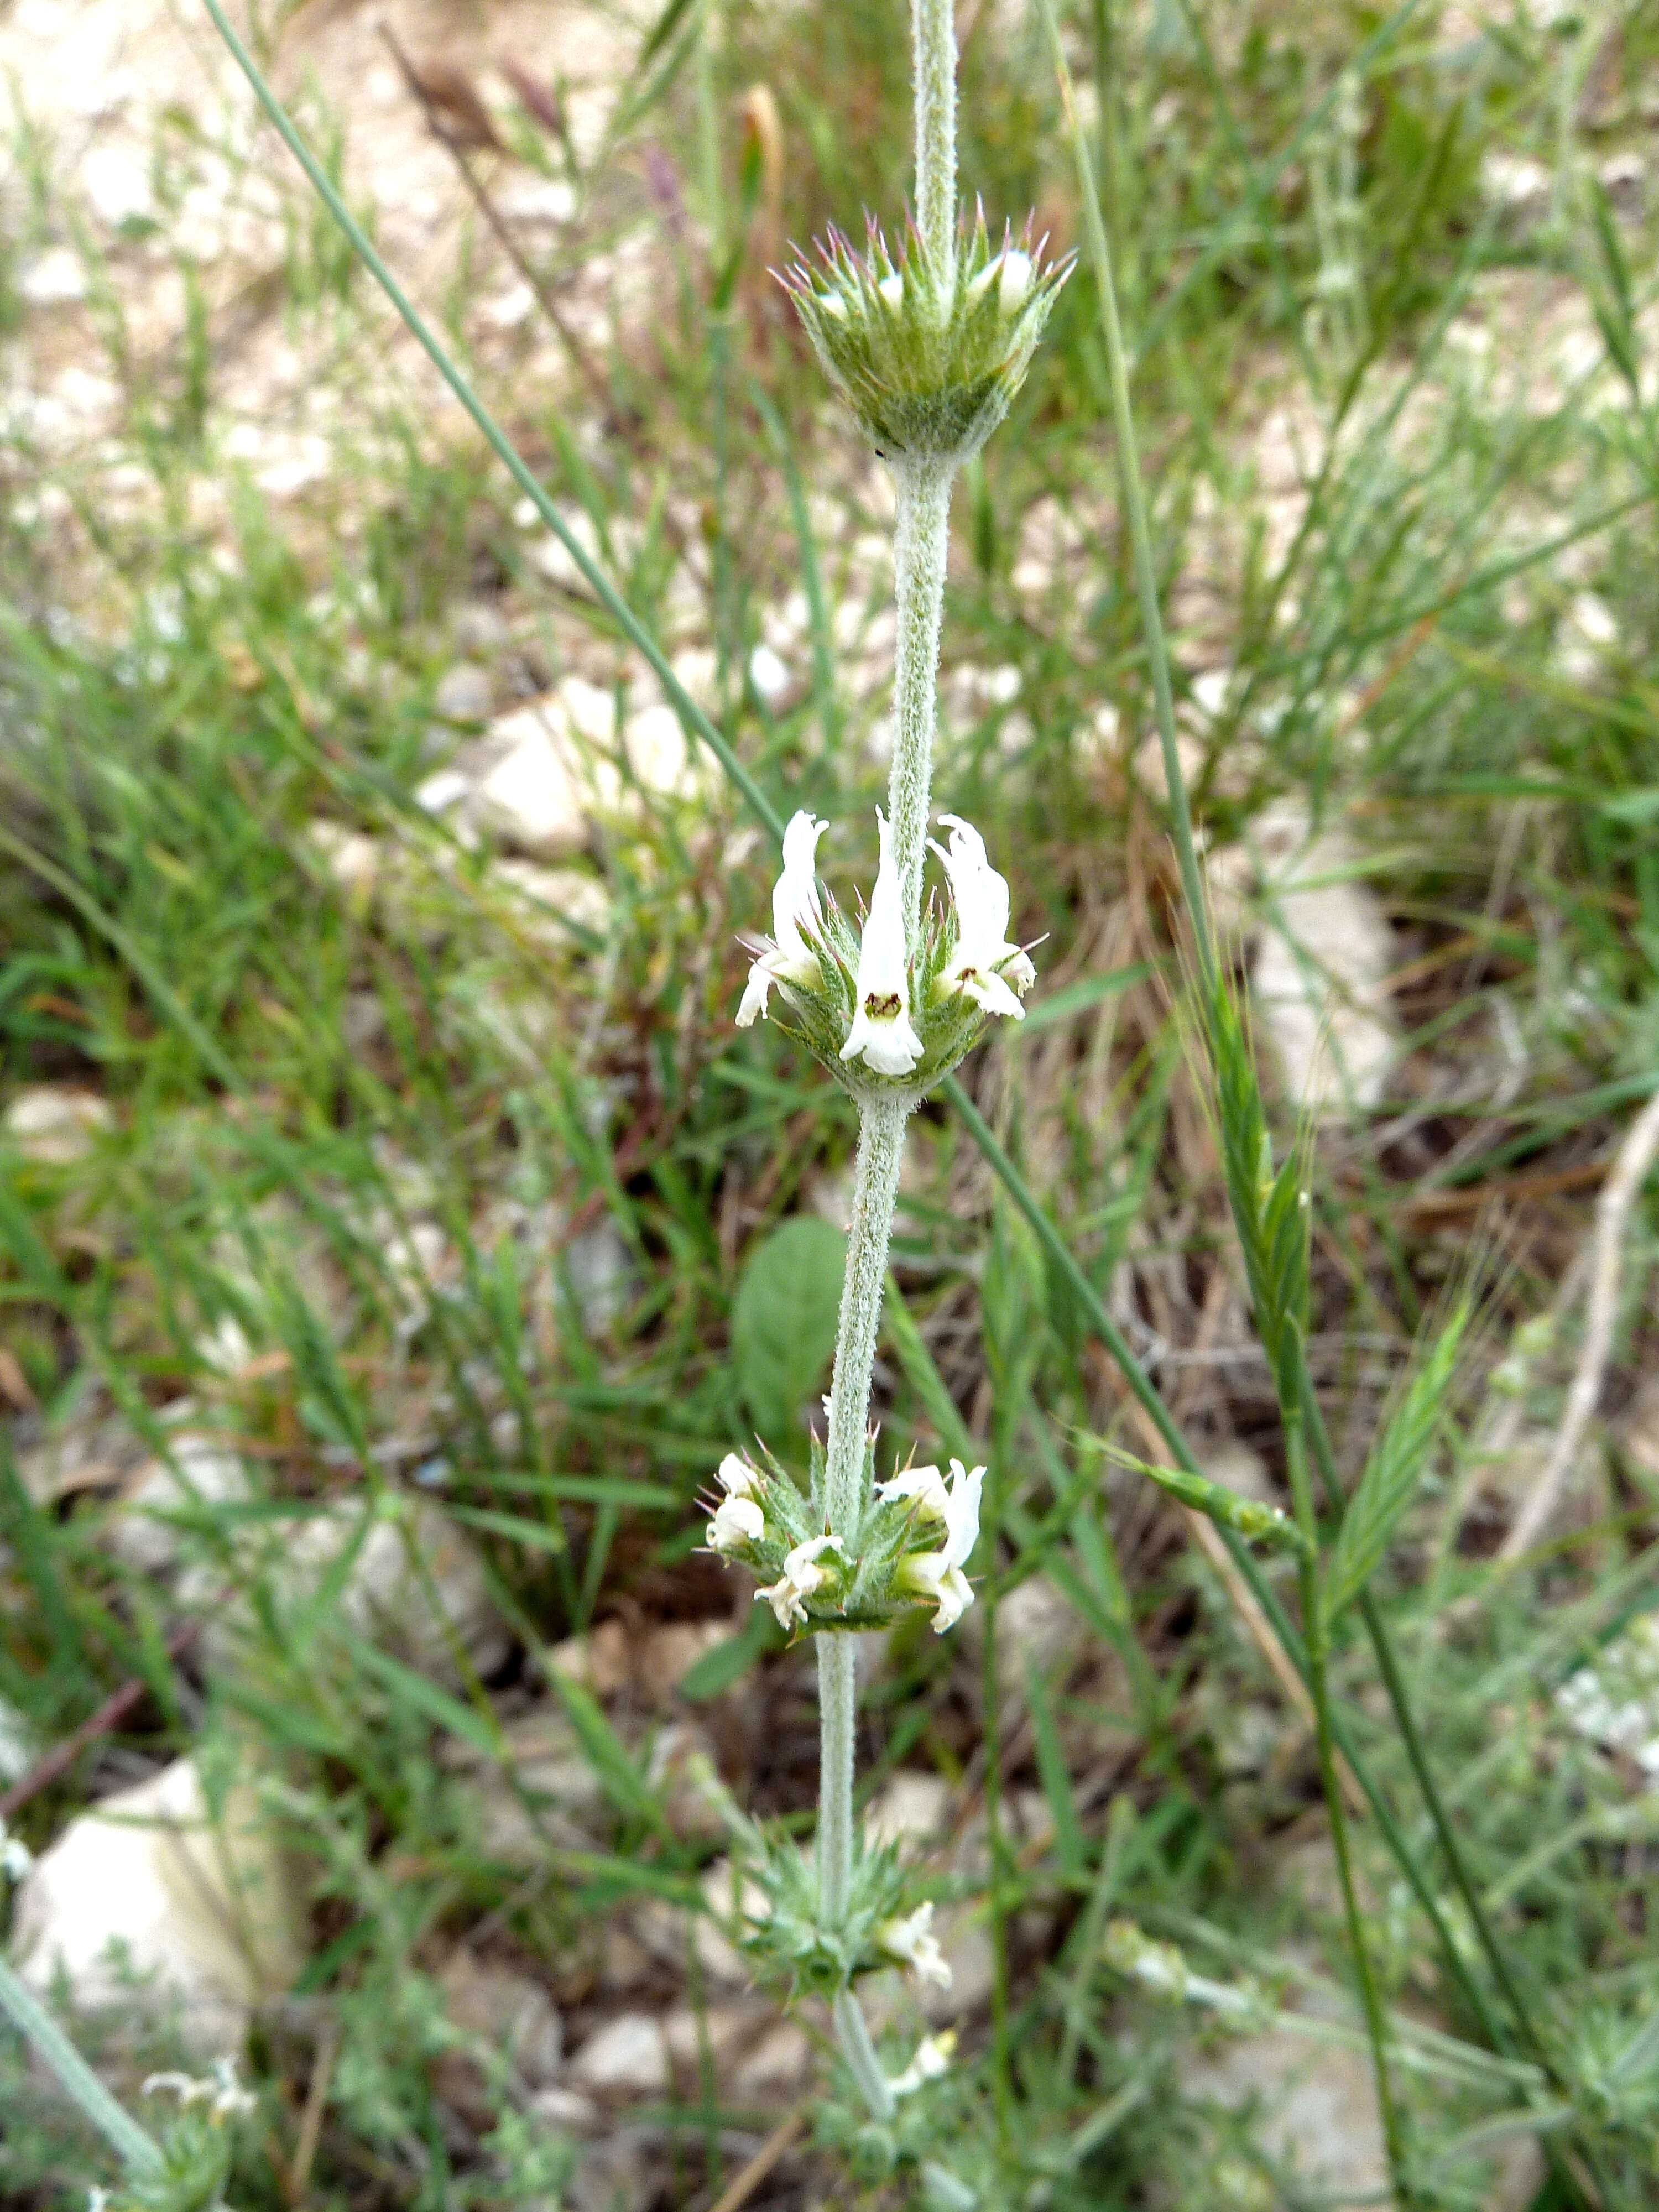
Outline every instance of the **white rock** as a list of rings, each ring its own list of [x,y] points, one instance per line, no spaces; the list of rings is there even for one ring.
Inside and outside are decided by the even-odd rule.
[[[149,216],[154,210],[148,161],[137,150],[116,144],[94,145],[81,161],[79,173],[82,186],[96,217],[112,228],[131,218]]]
[[[1346,2212],[1354,2198],[1373,2203],[1387,2191],[1388,2170],[1370,2064],[1364,2055],[1282,2030],[1252,2034],[1185,2063],[1182,2087],[1190,2099],[1212,2100],[1232,2111],[1261,2100],[1260,2139],[1273,2155],[1296,2168],[1334,2212]]]
[[[659,2096],[668,2090],[672,2079],[669,2051],[659,2022],[647,2014],[635,2013],[618,2015],[588,2039],[576,2053],[569,2069],[572,2086],[604,2096]]]
[[[222,1822],[213,1825],[195,1762],[186,1759],[77,1817],[37,1863],[20,1888],[15,1910],[13,1949],[23,1980],[44,1996],[61,1970],[78,2008],[100,2011],[129,2002],[132,1977],[155,1977],[154,1988],[179,1999],[179,2029],[193,2051],[205,2060],[240,2051],[255,2004],[285,1992],[301,1966],[291,1902],[278,1856],[262,1830],[250,1788],[233,1789]]]
[[[612,1619],[601,1622],[585,1634],[563,1639],[549,1651],[548,1662],[551,1670],[603,1699],[617,1694],[631,1680],[633,1668],[627,1632],[621,1621]]]
[[[28,1770],[38,1754],[33,1730],[26,1717],[6,1699],[0,1698],[0,1787],[8,1787]]]
[[[1547,213],[1553,191],[1553,173],[1544,164],[1530,157],[1516,156],[1495,149],[1484,155],[1480,170],[1480,185],[1486,199],[1518,222],[1534,222]]]
[[[0,1121],[0,1136],[24,1158],[40,1164],[65,1165],[85,1155],[100,1136],[113,1127],[114,1117],[106,1102],[94,1091],[70,1086],[43,1085],[26,1087],[15,1095]]]
[[[382,847],[374,836],[328,817],[316,817],[307,826],[306,841],[318,854],[337,888],[353,905],[365,905],[373,897],[382,870]]]
[[[478,1553],[438,1507],[424,1500],[390,1496],[374,1513],[335,1606],[335,1616],[352,1634],[377,1641],[408,1663],[446,1681],[459,1681],[451,1635],[477,1673],[488,1676],[505,1662],[512,1640],[494,1607]],[[362,1509],[335,1506],[287,1534],[274,1567],[274,1577],[291,1602],[302,1602],[358,1534]]]
[[[573,868],[550,869],[532,861],[507,858],[495,860],[491,871],[492,880],[520,894],[530,907],[520,924],[526,934],[554,952],[568,949],[572,942],[569,925],[574,924],[603,935],[608,930],[612,913],[612,896],[599,878]]]
[[[565,1247],[563,1257],[585,1330],[598,1335],[606,1331],[625,1310],[635,1280],[633,1256],[613,1224],[608,1220],[570,1241]]]
[[[26,304],[43,307],[72,303],[85,298],[88,287],[84,268],[78,252],[65,245],[51,248],[34,258],[27,268],[17,289]]]
[[[899,1845],[910,1856],[942,1839],[949,1829],[951,1791],[949,1784],[937,1773],[901,1769],[892,1776],[867,1808],[865,1828],[872,1842]]]
[[[776,710],[787,697],[793,686],[793,679],[787,665],[773,647],[763,642],[756,647],[749,660],[749,677],[756,693],[769,710]]]
[[[447,816],[463,806],[472,794],[472,782],[465,773],[453,767],[436,771],[416,786],[414,794],[416,802],[425,812],[440,817]]]
[[[486,777],[476,793],[476,811],[481,825],[511,847],[538,860],[566,859],[580,849],[588,835],[590,797],[584,777],[548,728],[539,726],[527,729]],[[526,719],[529,710],[505,720],[515,723]]]
[[[1313,836],[1298,809],[1270,808],[1256,825],[1262,878],[1261,921],[1251,981],[1263,1034],[1279,1062],[1284,1088],[1297,1105],[1317,1112],[1373,1107],[1379,1100],[1401,1045],[1386,990],[1395,949],[1386,918],[1369,887],[1353,878],[1358,858],[1345,839],[1334,830]]]
[[[997,1672],[1003,1698],[1023,1702],[1027,1693],[1028,1669],[1034,1668],[1041,1677],[1076,1654],[1088,1639],[1088,1630],[1056,1586],[1045,1576],[1037,1573],[1019,1583],[997,1607]]]
[[[479,1958],[464,1948],[453,1954],[437,1977],[452,2022],[503,2053],[528,2089],[538,2089],[550,2084],[559,2074],[563,2051],[561,2016],[546,1991],[526,1974]]]
[[[501,213],[516,222],[562,224],[570,221],[576,211],[576,195],[573,186],[561,179],[539,177],[526,177],[503,190],[497,198]]]
[[[483,722],[489,718],[491,703],[491,682],[488,672],[473,662],[459,662],[448,668],[439,680],[433,695],[433,711],[447,720],[465,722]]]
[[[246,1469],[241,1456],[212,1438],[184,1431],[171,1440],[173,1463],[160,1456],[149,1460],[125,1486],[107,1527],[106,1540],[116,1556],[140,1572],[161,1574],[178,1563],[183,1539],[175,1521],[202,1507],[245,1504],[250,1493]]]
[[[793,2022],[782,2021],[773,2027],[758,2045],[738,2063],[732,2079],[732,2090],[738,2100],[764,2103],[799,2092],[811,2081],[814,2068],[814,2051],[805,2030]]]

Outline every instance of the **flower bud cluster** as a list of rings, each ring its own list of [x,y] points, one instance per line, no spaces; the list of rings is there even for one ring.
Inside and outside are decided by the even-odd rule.
[[[957,251],[946,264],[933,254],[914,223],[908,223],[896,260],[881,230],[872,219],[863,256],[834,228],[817,247],[818,267],[800,260],[783,276],[824,371],[879,453],[889,459],[959,462],[977,452],[1003,417],[1023,379],[1071,261],[1043,264],[1043,240],[1033,246],[1030,220],[1018,245],[1006,229],[1000,246],[993,249],[981,206],[973,224],[961,224]]]
[[[948,844],[933,843],[951,890],[948,915],[929,904],[914,957],[906,945],[903,892],[887,823],[878,811],[879,866],[866,916],[857,935],[831,896],[821,898],[815,872],[816,847],[827,823],[797,811],[785,831],[783,868],[773,894],[774,935],[750,942],[756,956],[737,1019],[745,1028],[768,1011],[775,986],[787,1011],[772,1017],[859,1097],[919,1097],[953,1068],[981,1036],[988,1015],[1023,1018],[1022,996],[1036,978],[1028,953],[1007,939],[1011,907],[1008,883],[990,864],[980,834],[959,817],[945,816]]]
[[[949,1485],[935,1466],[909,1467],[883,1483],[873,1480],[873,1438],[866,1447],[863,1504],[855,1528],[848,1538],[829,1533],[823,1502],[823,1453],[815,1437],[811,1491],[805,1494],[781,1469],[729,1454],[716,1472],[723,1496],[710,1515],[707,1548],[745,1565],[766,1581],[755,1597],[770,1606],[781,1626],[789,1631],[878,1628],[917,1604],[932,1607],[936,1633],[953,1626],[974,1600],[964,1570],[977,1540],[983,1469],[951,1460]]]

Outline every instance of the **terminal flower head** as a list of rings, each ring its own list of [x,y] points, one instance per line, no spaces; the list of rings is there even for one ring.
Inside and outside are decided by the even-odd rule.
[[[981,1498],[986,1468],[982,1466],[968,1472],[960,1460],[951,1460],[951,1483],[945,1498],[944,1544],[936,1550],[908,1555],[899,1564],[897,1580],[936,1608],[933,1624],[935,1633],[943,1633],[957,1622],[973,1601],[973,1592],[963,1570],[978,1540]]]
[[[1023,1018],[1019,995],[1035,981],[1035,970],[1026,952],[1006,939],[1012,903],[1007,882],[989,863],[982,836],[961,817],[949,814],[941,818],[951,832],[948,848],[930,841],[943,863],[951,884],[957,920],[957,943],[935,986],[942,994],[964,994],[988,1012]]]
[[[821,979],[820,959],[801,933],[804,929],[821,938],[824,923],[814,873],[817,845],[827,824],[804,811],[797,811],[787,826],[783,841],[783,867],[773,893],[773,939],[762,947],[753,964],[737,1018],[738,1027],[748,1027],[766,1010],[769,991],[775,981],[814,988]]]
[[[805,1599],[834,1578],[830,1571],[817,1564],[827,1551],[842,1552],[841,1540],[831,1534],[815,1537],[793,1549],[785,1558],[783,1575],[776,1583],[756,1591],[756,1601],[769,1603],[781,1628],[806,1625]]]
[[[908,964],[902,889],[892,854],[890,826],[878,810],[879,865],[861,937],[856,980],[854,1019],[840,1055],[846,1062],[861,1057],[868,1067],[883,1075],[902,1076],[913,1072],[924,1050],[910,1019]]]

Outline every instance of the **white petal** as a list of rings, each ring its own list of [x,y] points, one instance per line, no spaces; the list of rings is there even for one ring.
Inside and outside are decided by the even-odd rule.
[[[914,1498],[919,1501],[919,1509],[924,1515],[942,1521],[947,1519],[949,1509],[945,1485],[938,1467],[930,1465],[907,1468],[888,1480],[876,1485],[877,1495],[884,1501],[897,1502]]]
[[[999,291],[999,305],[1003,316],[1015,313],[1024,301],[1030,284],[1032,268],[1031,258],[1020,250],[1011,248],[1003,254]]]
[[[965,1565],[977,1542],[982,1487],[986,1469],[982,1465],[969,1472],[959,1460],[951,1460],[951,1482],[947,1505],[947,1534],[944,1556],[948,1568],[960,1568]]]
[[[959,1568],[951,1565],[945,1571],[938,1587],[938,1607],[933,1624],[935,1634],[943,1634],[956,1624],[974,1601],[972,1589]]]
[[[801,810],[792,817],[783,836],[783,867],[773,895],[774,935],[781,958],[796,967],[809,962],[813,976],[799,975],[796,980],[807,981],[816,977],[818,964],[800,936],[802,927],[822,933],[823,915],[816,886],[815,858],[817,843],[828,824]]]
[[[724,1456],[716,1471],[716,1478],[728,1496],[747,1496],[754,1494],[755,1472],[739,1454],[729,1453]]]
[[[712,1552],[723,1553],[759,1540],[764,1534],[764,1520],[761,1507],[752,1498],[736,1494],[725,1499],[710,1520],[706,1547]]]
[[[773,977],[766,963],[766,956],[762,956],[751,967],[736,1020],[737,1027],[746,1029],[765,1012]]]
[[[1019,999],[1004,979],[994,970],[975,970],[963,975],[959,989],[988,1013],[1023,1020],[1024,1010]]]

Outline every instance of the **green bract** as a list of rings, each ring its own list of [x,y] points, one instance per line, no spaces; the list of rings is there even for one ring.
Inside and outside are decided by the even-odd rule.
[[[863,257],[837,229],[818,246],[819,268],[799,262],[784,276],[825,372],[884,457],[961,461],[975,453],[1001,420],[1021,383],[1071,259],[1043,266],[1041,244],[1030,246],[1030,222],[1018,246],[1006,230],[1000,247],[993,252],[981,208],[971,227],[963,222],[952,266],[942,266],[911,223],[896,264],[882,233],[872,220]]]
[[[860,1975],[893,1966],[893,1956],[880,1942],[878,1931],[902,1911],[907,1883],[895,1850],[886,1846],[860,1850],[852,1869],[851,1889],[844,1917],[831,1924],[823,1914],[816,1860],[787,1840],[774,1839],[763,1856],[746,1869],[765,1898],[764,1907],[749,1913],[738,1934],[742,1947],[761,1969],[787,1979],[793,1996],[832,1996]]]

